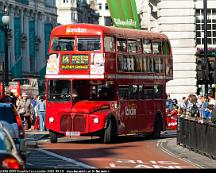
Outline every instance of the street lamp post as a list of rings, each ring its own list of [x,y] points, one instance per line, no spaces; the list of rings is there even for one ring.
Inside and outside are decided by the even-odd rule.
[[[204,18],[204,58],[207,63],[206,65],[207,65],[206,69],[208,69],[205,81],[205,93],[207,96],[208,92],[208,85],[209,81],[208,77],[209,73],[209,69],[208,67],[209,65],[207,53],[208,51],[207,35],[207,0],[203,0],[203,4]]]
[[[8,27],[10,18],[9,16],[7,7],[4,7],[4,15],[2,17],[3,28],[5,39],[4,46],[5,44],[4,50],[5,48],[5,56],[4,69],[5,67],[4,71],[4,74],[5,86],[8,86],[8,37],[9,25]]]
[[[3,84],[2,88],[3,92],[3,99],[5,95],[5,86],[8,86],[8,78],[9,80],[8,75],[8,39],[9,23],[10,18],[9,16],[7,7],[5,5],[4,10],[4,16],[3,14],[2,19],[3,27],[2,25],[1,29],[4,33],[5,38],[4,43],[5,55],[5,59],[3,65]]]

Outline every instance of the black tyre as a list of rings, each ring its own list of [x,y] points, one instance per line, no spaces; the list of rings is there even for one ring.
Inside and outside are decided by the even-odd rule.
[[[113,118],[109,118],[108,121],[107,127],[104,132],[104,143],[108,144],[111,143],[115,142],[115,141],[117,137],[117,126],[114,119]]]
[[[53,131],[49,130],[50,139],[51,143],[57,143],[57,133],[56,133]]]
[[[156,118],[154,125],[154,132],[150,133],[152,134],[147,134],[145,135],[146,139],[156,139],[160,138],[160,134],[162,129],[162,120],[161,115],[157,115]]]
[[[154,126],[154,131],[152,135],[153,140],[154,139],[156,139],[160,138],[160,134],[162,129],[162,120],[161,115],[157,115],[156,120]]]

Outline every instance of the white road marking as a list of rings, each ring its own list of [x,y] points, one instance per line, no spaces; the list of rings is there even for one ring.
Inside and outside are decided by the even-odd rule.
[[[180,163],[178,163],[171,161],[162,161],[164,160],[158,161],[153,160],[147,161],[138,160],[128,159],[117,159],[119,160],[114,160],[110,163],[109,164],[110,168],[137,168],[154,169],[176,169],[191,168],[188,166],[181,166]]]
[[[85,164],[81,162],[79,162],[75,160],[62,156],[52,152],[41,149],[32,149],[34,150],[42,152],[46,154],[57,158],[71,163],[74,164],[79,165],[81,167],[88,169],[97,169],[95,167]]]

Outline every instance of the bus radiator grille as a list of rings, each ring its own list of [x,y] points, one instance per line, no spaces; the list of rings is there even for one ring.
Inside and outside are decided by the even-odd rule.
[[[86,129],[86,116],[84,115],[79,114],[75,114],[73,120],[73,131],[77,131],[84,132]]]
[[[66,115],[62,115],[60,119],[60,129],[62,132],[71,131],[72,131],[72,116],[69,114],[64,114]]]

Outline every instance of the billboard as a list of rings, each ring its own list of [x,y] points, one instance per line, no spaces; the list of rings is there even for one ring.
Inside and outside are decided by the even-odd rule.
[[[137,9],[135,0],[107,0],[108,7],[113,21],[113,23],[116,27],[127,28],[141,29],[139,16],[137,12]]]

